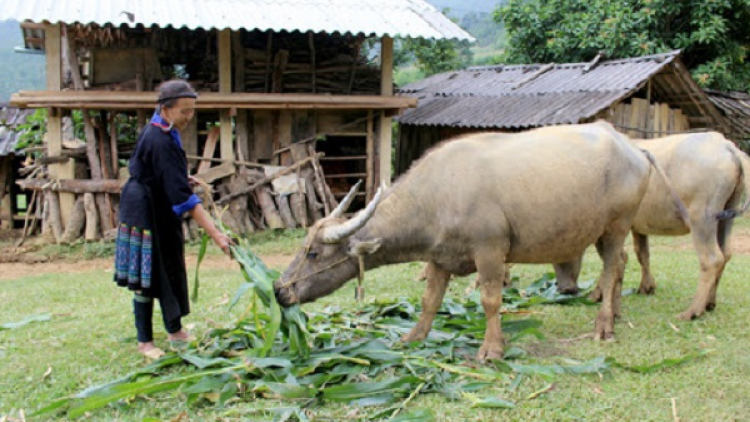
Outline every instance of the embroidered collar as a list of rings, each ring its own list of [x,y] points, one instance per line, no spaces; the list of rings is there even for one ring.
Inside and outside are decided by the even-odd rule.
[[[181,149],[182,147],[179,131],[173,128],[174,129],[169,130],[169,124],[162,118],[158,112],[155,112],[152,117],[150,123],[155,126],[159,128],[166,133],[168,132],[172,138],[177,144]]]

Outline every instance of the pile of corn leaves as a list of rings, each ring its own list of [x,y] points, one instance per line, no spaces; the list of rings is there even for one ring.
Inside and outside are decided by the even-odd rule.
[[[398,339],[413,326],[421,309],[411,300],[369,302],[350,312],[332,307],[318,313],[303,313],[299,307],[281,308],[274,298],[273,283],[280,274],[268,268],[250,249],[244,240],[239,239],[231,251],[247,282],[234,296],[231,306],[235,306],[249,292],[247,308],[235,326],[210,331],[200,340],[118,380],[89,388],[72,397],[63,398],[38,411],[36,415],[67,410],[68,417],[73,418],[111,403],[143,395],[167,392],[185,395],[189,405],[206,400],[227,408],[227,416],[261,412],[279,421],[293,420],[308,421],[314,417],[316,403],[339,402],[358,408],[354,415],[362,420],[431,421],[435,417],[429,409],[414,408],[408,405],[417,394],[436,393],[452,400],[464,400],[473,407],[509,409],[516,404],[497,396],[481,397],[481,391],[488,386],[507,388],[510,394],[527,376],[539,376],[551,381],[556,374],[603,374],[619,364],[612,359],[601,357],[585,362],[562,359],[559,365],[522,364],[526,352],[514,344],[524,336],[543,337],[538,320],[512,316],[533,305],[552,303],[590,303],[585,297],[585,288],[578,296],[558,295],[553,275],[545,276],[525,289],[507,288],[504,292],[505,313],[502,323],[506,339],[506,353],[503,361],[479,366],[472,360],[481,344],[485,329],[485,317],[476,291],[462,303],[447,297],[428,337],[424,342],[402,344]],[[703,354],[699,353],[646,366],[626,368],[640,372],[648,372],[679,364]],[[277,399],[275,408],[251,409],[231,404],[255,399]],[[205,252],[205,238],[201,254]]]

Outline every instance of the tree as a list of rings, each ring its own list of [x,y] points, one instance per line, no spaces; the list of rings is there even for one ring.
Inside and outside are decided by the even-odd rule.
[[[424,72],[425,76],[457,69],[464,68],[472,62],[473,55],[469,41],[444,40],[420,39],[403,39],[401,43],[401,49],[407,52],[414,57],[418,68]]]
[[[610,58],[622,58],[667,52],[676,49],[684,50],[682,58],[694,78],[701,86],[725,90],[747,91],[750,78],[750,63],[746,62],[750,40],[750,0],[510,0],[508,4],[495,10],[494,17],[496,22],[505,24],[508,36],[506,61],[510,63],[560,62],[579,62],[592,60],[600,50]]]

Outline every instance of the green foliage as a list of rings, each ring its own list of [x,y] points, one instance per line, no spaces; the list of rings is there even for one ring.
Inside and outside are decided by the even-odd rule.
[[[503,47],[505,32],[503,24],[495,22],[491,13],[482,13],[470,12],[461,17],[458,22],[460,27],[464,29],[477,39],[476,46],[483,47],[493,46],[497,48]]]
[[[746,61],[750,39],[750,0],[537,0],[510,0],[508,4],[495,10],[495,21],[504,23],[508,32],[507,62],[511,63],[564,62],[579,62],[592,60],[601,50],[610,58],[630,57],[667,52],[676,49],[683,49],[683,59],[696,81],[702,86],[725,90],[748,90],[747,82],[750,77],[750,63]]]
[[[427,76],[443,72],[464,68],[472,62],[473,54],[468,41],[445,40],[419,39],[401,39],[401,49],[414,57],[417,67]]]
[[[37,145],[41,145],[43,142],[44,134],[46,133],[47,109],[36,109],[34,113],[28,116],[25,123],[21,124],[16,127],[16,131],[21,133],[15,146],[16,149],[21,149]]]
[[[36,415],[68,409],[68,417],[75,418],[113,402],[138,396],[173,391],[186,394],[189,405],[206,399],[223,405],[230,400],[269,397],[294,401],[300,405],[285,410],[300,420],[307,420],[303,409],[317,402],[345,403],[360,410],[366,420],[392,419],[407,409],[407,404],[420,393],[437,393],[454,400],[462,398],[470,403],[472,408],[513,409],[517,404],[496,395],[481,397],[474,392],[480,386],[494,386],[495,391],[506,387],[505,397],[518,386],[520,378],[538,376],[548,381],[560,374],[604,374],[613,366],[646,373],[677,365],[702,356],[702,352],[633,369],[601,356],[588,361],[568,360],[550,365],[518,363],[527,354],[518,346],[510,347],[504,360],[480,367],[461,358],[475,355],[485,332],[486,320],[478,295],[474,294],[462,303],[447,297],[442,305],[429,336],[424,341],[405,344],[399,340],[410,328],[422,309],[407,299],[379,301],[362,306],[353,313],[330,307],[319,313],[303,314],[298,305],[280,310],[273,293],[273,284],[280,273],[267,268],[243,240],[237,238],[231,253],[240,264],[247,283],[235,297],[235,303],[245,290],[253,289],[253,303],[235,325],[212,330],[200,343],[164,357],[151,365],[119,379],[86,389],[72,397],[59,399],[39,410]],[[546,274],[526,289],[505,289],[504,302],[508,312],[543,303],[575,303],[583,300],[587,292],[572,296],[557,294],[555,280]],[[539,320],[514,318],[510,314],[504,318],[503,327],[508,343],[515,343],[530,334],[542,339]],[[432,412],[415,409],[395,420],[435,420]],[[549,386],[530,395],[526,400],[533,399],[553,388]],[[189,365],[190,370],[174,372],[179,364]]]

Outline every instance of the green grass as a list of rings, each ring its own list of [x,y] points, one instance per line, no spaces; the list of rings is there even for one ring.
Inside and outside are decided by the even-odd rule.
[[[750,397],[746,386],[750,377],[750,336],[746,327],[750,317],[750,296],[746,280],[750,256],[736,254],[725,272],[719,292],[717,310],[694,322],[677,321],[674,316],[686,308],[695,292],[698,269],[697,257],[687,246],[690,238],[652,238],[652,266],[658,287],[656,296],[628,296],[623,299],[623,318],[616,324],[617,342],[568,341],[591,331],[598,307],[576,306],[537,306],[546,340],[525,339],[523,345],[539,364],[559,362],[562,356],[584,360],[605,354],[626,365],[647,364],[692,353],[700,349],[714,349],[712,354],[681,366],[646,375],[615,369],[605,377],[557,375],[554,390],[530,401],[525,398],[548,385],[547,379],[529,378],[514,392],[490,388],[479,392],[484,396],[495,394],[518,403],[512,410],[471,409],[466,401],[451,402],[438,395],[419,396],[410,403],[410,408],[430,408],[440,421],[532,420],[549,421],[672,421],[672,398],[681,421],[745,421],[750,413]],[[11,330],[0,331],[0,415],[19,419],[19,409],[28,414],[53,400],[117,378],[144,365],[136,353],[129,293],[111,283],[111,273],[104,269],[75,274],[48,273],[0,282],[0,324],[19,321],[29,316],[47,313],[52,316],[50,321],[33,323]],[[148,417],[168,420],[187,410],[191,420],[271,420],[260,414],[246,415],[252,408],[279,407],[289,403],[270,400],[227,404],[223,409],[205,405],[188,406],[184,396],[167,394],[133,400],[129,405],[119,404],[94,412],[85,420],[120,421],[141,421]],[[244,306],[229,312],[225,303],[243,282],[238,268],[230,264],[225,268],[201,271],[201,299],[184,323],[195,324],[191,330],[199,334],[215,324],[231,323]],[[380,268],[367,273],[367,298],[421,297],[425,283],[412,281],[422,267],[418,263]],[[265,233],[255,236],[251,243],[259,254],[293,253],[302,242],[303,231],[287,233]],[[332,295],[304,308],[317,311],[330,304],[354,310],[354,283],[350,283]],[[353,410],[342,404],[328,404],[312,409],[314,420],[347,420]],[[547,266],[516,265],[513,269],[525,285],[552,268]],[[640,272],[631,251],[624,288],[638,287]],[[598,259],[590,251],[584,265],[582,280],[595,278],[601,267]],[[453,280],[448,295],[460,298],[471,278]],[[158,311],[155,317],[156,344],[167,347]],[[208,259],[223,259],[214,247]],[[747,220],[740,220],[740,227],[747,230]],[[196,245],[190,245],[187,253],[196,252]]]

